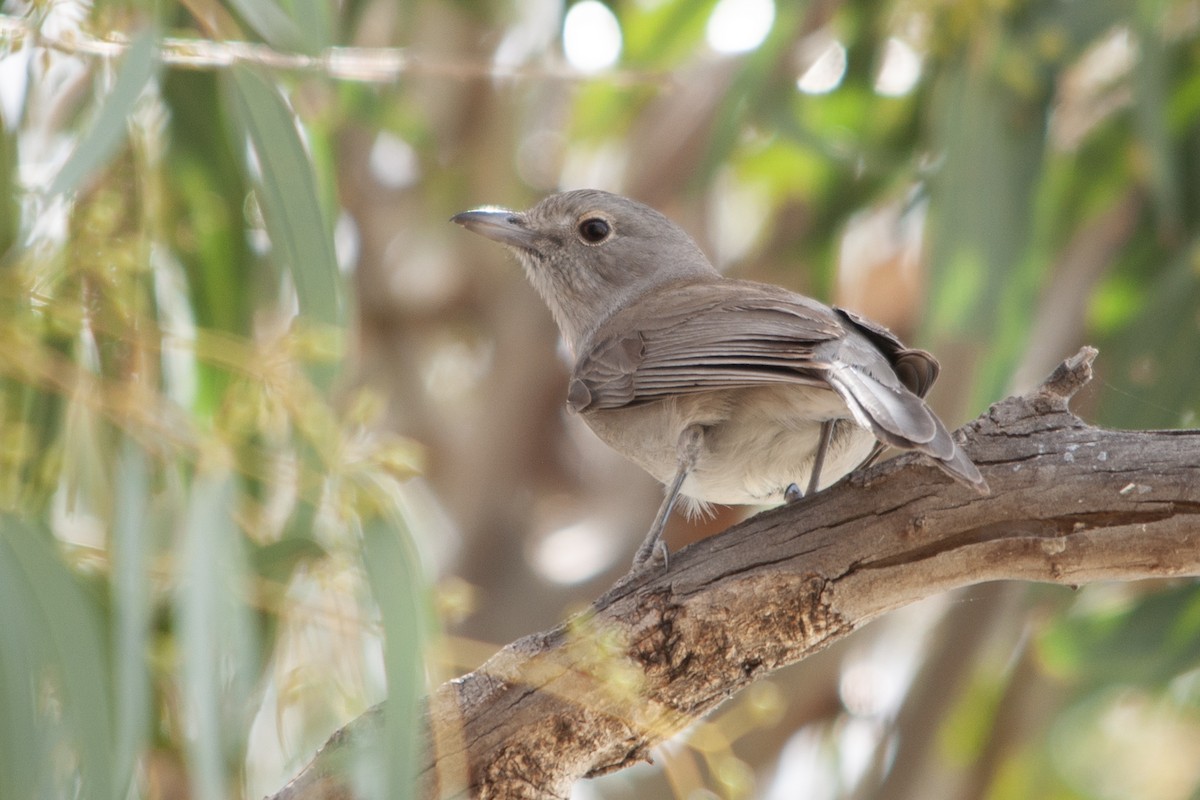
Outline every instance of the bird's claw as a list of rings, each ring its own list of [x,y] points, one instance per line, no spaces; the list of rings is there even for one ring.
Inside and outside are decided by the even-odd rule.
[[[649,548],[643,548],[635,555],[630,574],[637,574],[654,568],[661,563],[661,569],[665,572],[669,567],[669,552],[665,542],[660,539]]]

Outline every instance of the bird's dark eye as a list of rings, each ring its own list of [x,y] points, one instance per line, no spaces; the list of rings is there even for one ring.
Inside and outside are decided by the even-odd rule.
[[[605,220],[598,217],[589,217],[580,222],[578,226],[578,231],[580,236],[586,243],[593,244],[598,244],[604,241],[611,234],[611,225]]]

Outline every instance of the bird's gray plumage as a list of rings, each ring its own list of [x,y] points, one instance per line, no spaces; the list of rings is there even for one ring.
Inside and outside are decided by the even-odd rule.
[[[575,361],[568,389],[568,402],[605,441],[668,484],[680,469],[683,434],[693,430],[693,459],[681,481],[681,493],[699,502],[752,503],[780,501],[791,483],[802,487],[812,471],[823,423],[832,432],[819,486],[828,485],[877,453],[881,444],[922,452],[954,479],[985,491],[983,478],[923,399],[938,375],[938,362],[925,351],[906,348],[889,330],[864,318],[773,285],[723,278],[683,230],[654,209],[627,198],[592,189],[554,194],[524,213],[491,209],[460,213],[454,221],[511,247],[552,312]],[[608,234],[597,242],[589,238],[607,229]]]

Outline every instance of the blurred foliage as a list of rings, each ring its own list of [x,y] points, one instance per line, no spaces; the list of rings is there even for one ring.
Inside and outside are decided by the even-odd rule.
[[[146,23],[121,59],[110,65],[9,40],[4,47],[6,100],[24,95],[24,108],[6,104],[3,146],[6,208],[0,321],[3,453],[0,531],[0,774],[11,797],[242,796],[280,787],[288,770],[256,776],[247,754],[272,748],[257,730],[289,725],[275,760],[294,771],[339,721],[385,698],[410,719],[424,687],[422,644],[431,623],[425,574],[406,526],[402,480],[414,473],[416,448],[378,426],[379,403],[337,379],[347,351],[347,300],[332,237],[333,210],[326,208],[306,141],[278,76],[246,66],[217,73],[184,72],[156,66],[160,36]],[[364,751],[364,771],[393,776],[374,796],[398,796],[409,782],[416,738],[412,725],[390,732],[386,750]],[[318,50],[328,40],[305,9],[249,3],[256,25],[285,41],[273,24],[304,16],[294,42]],[[45,103],[66,101],[95,108],[54,122]],[[385,583],[369,573],[366,553],[387,570]],[[69,143],[65,160],[47,149]],[[69,79],[85,92],[72,102]],[[364,667],[382,657],[382,674]]]
[[[276,790],[335,727],[387,694],[386,721],[357,773],[365,795],[405,797],[416,747],[413,719],[427,675],[453,671],[422,656],[433,623],[425,552],[457,566],[484,596],[475,623],[495,641],[546,623],[573,599],[550,591],[528,556],[567,495],[576,518],[601,482],[569,459],[581,447],[560,424],[561,380],[515,274],[463,271],[445,217],[481,202],[520,205],[560,186],[587,183],[631,193],[679,217],[722,267],[852,305],[938,352],[947,365],[938,400],[958,419],[1033,381],[1085,340],[1101,348],[1100,379],[1079,400],[1099,423],[1129,427],[1194,425],[1200,412],[1200,174],[1200,8],[1194,0],[875,0],[868,3],[662,0],[614,3],[620,60],[591,76],[574,70],[557,0],[476,3],[292,0],[186,0],[174,8],[111,0],[6,6],[0,61],[0,501],[0,775],[12,797],[248,796]],[[829,699],[804,702],[764,683],[663,751],[666,776],[620,775],[580,788],[584,796],[903,796],[890,781],[907,769],[949,797],[1186,798],[1198,795],[1200,592],[1182,582],[1159,586],[1029,594],[997,642],[959,654],[949,702],[909,730],[894,706],[855,707],[833,665]],[[440,522],[415,483],[418,447],[392,430],[413,434],[429,452],[429,481],[454,523]],[[735,49],[720,35],[767,8],[770,23]],[[935,756],[915,768],[888,748],[922,738]],[[119,59],[77,45],[76,34],[128,41]],[[643,511],[631,502],[597,501],[619,530]],[[873,669],[903,685],[895,640]],[[1143,731],[1156,749],[1134,747],[1127,731]]]

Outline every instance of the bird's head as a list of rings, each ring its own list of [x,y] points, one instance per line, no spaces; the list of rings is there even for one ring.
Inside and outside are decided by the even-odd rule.
[[[489,207],[460,213],[450,220],[476,233],[506,245],[516,253],[534,287],[549,306],[568,346],[575,352],[583,339],[610,315],[653,288],[678,280],[714,277],[718,274],[691,237],[666,217],[640,202],[599,190],[578,190],[551,195],[524,212]]]

